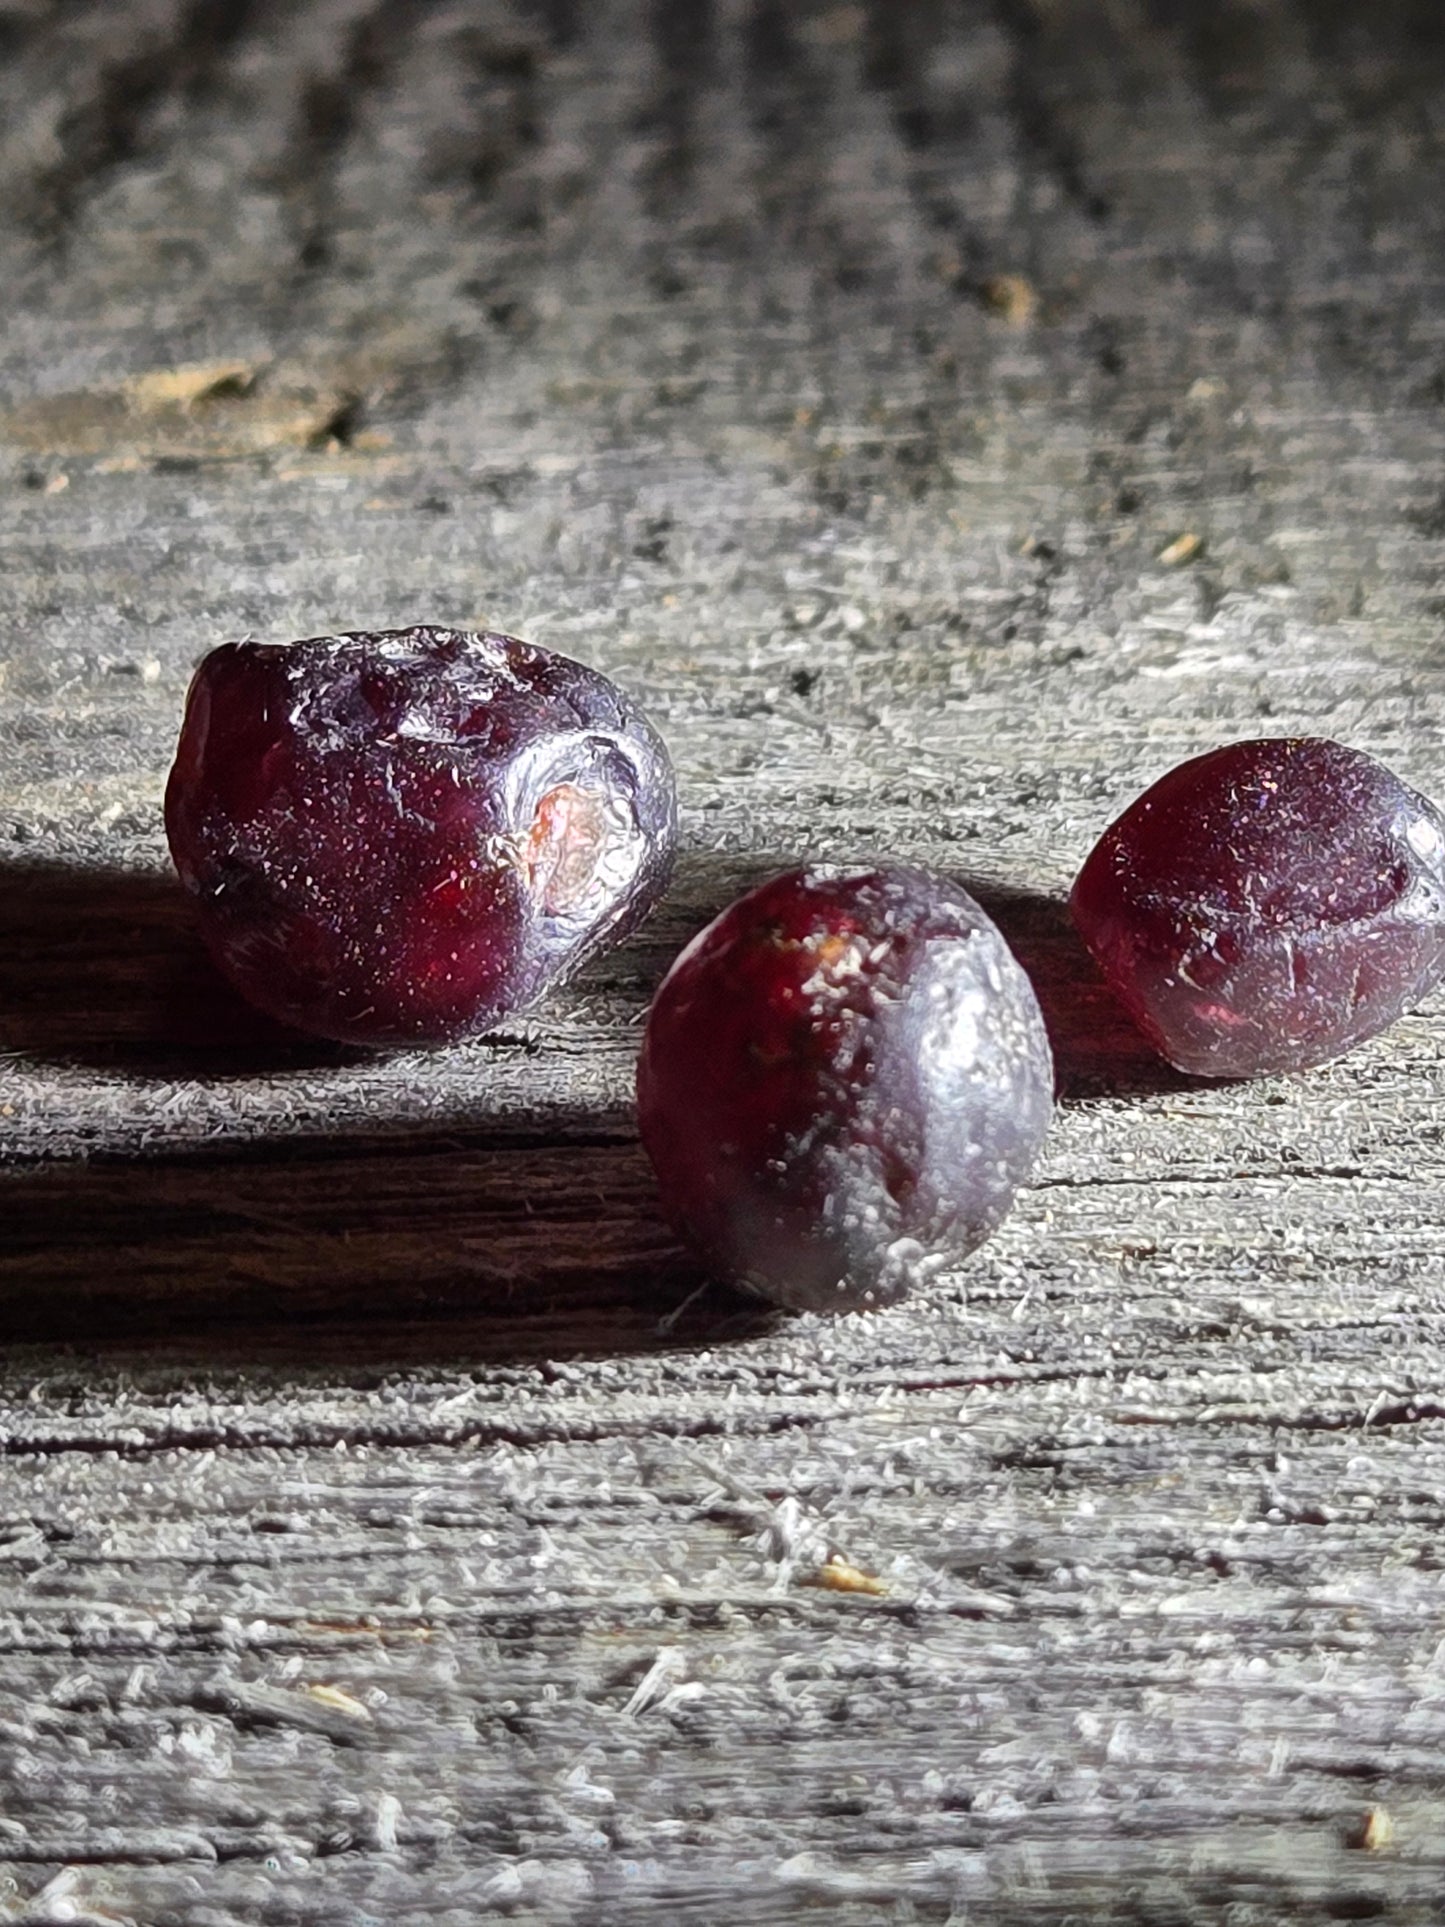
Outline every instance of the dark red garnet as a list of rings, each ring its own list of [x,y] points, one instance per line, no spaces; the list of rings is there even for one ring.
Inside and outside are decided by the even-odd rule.
[[[786,873],[732,905],[682,952],[657,994],[648,1021],[638,1076],[639,1125],[670,1216],[715,1273],[793,1309],[840,1311],[888,1304],[937,1269],[971,1251],[997,1227],[1038,1153],[1052,1113],[1052,1066],[1044,1026],[1032,989],[995,926],[964,889],[918,869],[889,867],[858,871],[814,867]]]
[[[1165,1058],[1186,1072],[1232,1078],[1303,1069],[1341,1053],[1392,1023],[1445,974],[1445,820],[1432,804],[1369,756],[1327,739],[1246,740],[1180,764],[1141,796],[1105,834],[1081,870],[1071,898],[1075,922],[1113,989]]]
[[[195,674],[165,804],[170,847],[216,963],[248,1000],[289,1024],[334,1039],[370,1045],[446,1041],[481,1033],[526,1006],[595,951],[631,930],[657,902],[669,874],[675,837],[675,786],[665,747],[636,707],[600,672],[510,637],[424,627],[267,645],[248,640],[214,649]]]

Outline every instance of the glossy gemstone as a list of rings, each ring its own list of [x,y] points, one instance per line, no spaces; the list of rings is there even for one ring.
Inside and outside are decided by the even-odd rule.
[[[326,1037],[369,1045],[444,1041],[479,1034],[526,1006],[600,947],[632,930],[658,899],[669,875],[675,835],[674,782],[665,747],[636,707],[598,671],[510,637],[421,627],[377,634],[347,634],[277,645],[246,641],[220,646],[202,662],[191,688],[165,807],[171,850],[216,963],[245,997],[280,1020]]]
[[[1032,989],[995,926],[968,893],[941,878],[904,866],[855,871],[813,866],[782,875],[738,901],[698,936],[673,965],[649,1014],[638,1077],[639,1124],[670,1216],[716,1274],[793,1309],[840,1311],[888,1304],[935,1270],[971,1251],[997,1227],[1038,1153],[1052,1113],[1052,1066],[1044,1026]]]
[[[1303,1069],[1339,1054],[1391,1024],[1445,973],[1445,820],[1432,804],[1369,756],[1327,739],[1246,740],[1179,765],[1140,797],[1105,834],[1081,870],[1072,895],[1073,918],[1110,985],[1165,1058],[1186,1072],[1232,1078]]]

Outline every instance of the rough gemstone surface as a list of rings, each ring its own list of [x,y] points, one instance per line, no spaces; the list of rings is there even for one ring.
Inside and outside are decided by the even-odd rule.
[[[513,638],[423,627],[373,634],[346,634],[278,645],[244,641],[214,649],[195,674],[165,804],[170,848],[216,963],[246,998],[282,1021],[330,1038],[370,1045],[445,1041],[485,1032],[640,921],[666,886],[675,838],[675,786],[665,747],[636,707],[600,672]]]
[[[997,1227],[1037,1155],[1053,1111],[1052,1064],[1043,1022],[1032,988],[992,922],[964,889],[920,870],[896,866],[858,871],[816,867],[787,873],[743,897],[693,940],[665,978],[649,1015],[638,1075],[639,1122],[668,1214],[716,1274],[790,1308],[841,1311],[888,1304],[941,1266],[968,1253]]]
[[[1391,1024],[1445,973],[1445,821],[1433,805],[1373,758],[1333,741],[1300,738],[1246,740],[1177,766],[1133,803],[1103,836],[1078,875],[1071,901],[1076,924],[1112,988],[1165,1058],[1185,1072],[1233,1078],[1306,1068],[1341,1053]]]

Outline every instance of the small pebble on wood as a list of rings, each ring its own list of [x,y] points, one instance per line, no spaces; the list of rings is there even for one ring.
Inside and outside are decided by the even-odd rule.
[[[987,915],[960,887],[916,868],[809,868],[786,873],[742,898],[704,930],[677,960],[652,1004],[639,1069],[639,1121],[669,1215],[714,1273],[791,1309],[845,1311],[886,1305],[982,1242],[1000,1223],[1040,1149],[1052,1112],[1052,1064],[1042,1017],[1028,980]]]
[[[1327,739],[1246,740],[1180,764],[1135,801],[1105,834],[1080,871],[1071,899],[1075,922],[1114,991],[1165,1059],[1185,1072],[1233,1078],[1304,1069],[1336,1056],[1389,1026],[1445,974],[1445,820],[1435,806],[1370,756]]]
[[[632,702],[598,671],[511,637],[422,627],[269,645],[247,640],[214,649],[195,674],[165,805],[170,846],[216,964],[247,999],[284,1023],[337,1040],[368,1045],[443,1042],[482,1033],[529,1004],[598,949],[630,932],[654,905],[668,881],[675,839],[675,786],[665,746]]]

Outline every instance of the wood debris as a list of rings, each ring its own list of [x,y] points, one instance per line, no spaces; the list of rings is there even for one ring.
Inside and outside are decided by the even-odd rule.
[[[888,1595],[889,1587],[880,1577],[834,1554],[819,1568],[810,1583],[823,1589],[881,1597]]]
[[[341,1689],[324,1683],[306,1685],[305,1690],[308,1696],[321,1705],[364,1723],[373,1723],[373,1717],[369,1709],[363,1703]]]
[[[146,371],[111,387],[71,391],[33,398],[0,417],[0,439],[49,456],[71,459],[94,458],[108,473],[123,473],[161,461],[209,461],[256,455],[278,448],[316,447],[345,434],[348,418],[357,406],[356,392],[322,375],[276,365],[266,368],[219,362]]]
[[[212,361],[144,372],[122,383],[122,390],[131,397],[133,405],[141,411],[174,405],[189,407],[206,400],[244,396],[254,387],[259,372],[255,365],[235,361]]]
[[[1012,273],[993,276],[984,282],[980,291],[985,306],[1013,327],[1023,327],[1033,320],[1037,312],[1039,299],[1037,289],[1027,277]]]
[[[1367,1811],[1357,1837],[1357,1844],[1362,1850],[1378,1852],[1390,1848],[1395,1843],[1395,1826],[1392,1817],[1386,1809],[1376,1806]]]
[[[208,462],[252,457],[279,450],[332,450],[339,446],[369,453],[386,444],[385,438],[357,431],[363,405],[429,389],[450,370],[455,353],[448,339],[434,330],[401,326],[376,332],[361,343],[303,359],[227,358],[141,370],[113,384],[29,397],[0,415],[0,440],[52,459],[91,459],[102,473],[123,474],[164,462]]]

